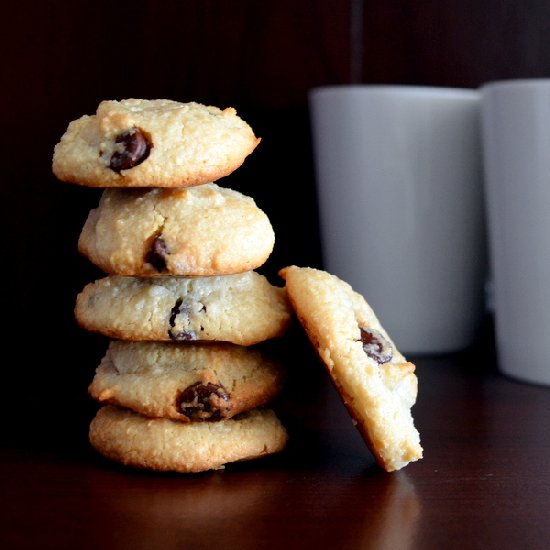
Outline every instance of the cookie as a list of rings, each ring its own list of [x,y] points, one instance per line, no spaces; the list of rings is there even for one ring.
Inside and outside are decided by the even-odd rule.
[[[241,274],[195,278],[179,277],[166,277],[144,278],[116,276],[108,276],[87,285],[76,297],[75,317],[82,328],[116,339],[133,340],[180,341],[224,341],[246,346],[280,336],[286,331],[293,315],[284,289],[273,285],[263,276],[253,270]]]
[[[397,470],[422,457],[423,450],[420,444],[420,438],[412,417],[411,408],[417,398],[417,378],[415,374],[415,365],[406,361],[380,323],[372,309],[361,295],[354,291],[351,286],[337,277],[321,270],[289,266],[279,272],[285,280],[287,293],[293,307],[310,340],[324,364],[335,386],[361,434],[380,466],[389,471]]]
[[[102,360],[89,387],[89,394],[100,402],[124,407],[148,417],[163,417],[185,422],[203,420],[212,421],[232,417],[244,411],[267,404],[279,394],[283,386],[284,372],[281,364],[260,349],[238,346],[231,344],[204,344],[112,341]]]
[[[54,150],[52,166],[54,174],[62,181],[93,187],[188,187],[214,181],[228,175],[240,166],[261,140],[254,135],[250,126],[238,116],[234,108],[221,109],[194,102],[184,103],[163,99],[150,100],[140,99],[126,99],[121,101],[107,100],[100,103],[95,115],[85,115],[71,122]]]
[[[98,207],[89,213],[78,242],[79,251],[106,273],[133,276],[179,275],[194,276],[207,276],[239,273],[257,268],[265,262],[273,250],[275,239],[274,231],[267,216],[255,203],[253,199],[233,190],[211,183],[187,189],[104,189]]]
[[[107,458],[125,465],[157,471],[168,471],[189,473],[220,469],[227,463],[254,459],[284,450],[288,437],[287,432],[273,411],[269,409],[256,409],[243,413],[236,417],[215,422],[195,422],[183,423],[167,419],[150,419],[128,410],[108,405],[100,409],[90,424],[89,435],[90,442],[95,449]]]

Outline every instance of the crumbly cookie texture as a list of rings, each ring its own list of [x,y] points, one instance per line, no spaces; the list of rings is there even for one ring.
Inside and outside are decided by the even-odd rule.
[[[236,417],[215,422],[198,422],[182,423],[167,419],[151,419],[137,414],[129,410],[111,406],[105,406],[100,409],[90,424],[89,435],[90,442],[95,449],[107,458],[125,465],[157,471],[169,471],[185,473],[193,473],[221,469],[228,463],[259,458],[283,450],[288,440],[287,432],[273,411],[269,409],[254,409]]]
[[[181,275],[192,276],[203,276],[233,274],[255,269],[265,263],[274,248],[275,235],[268,217],[255,203],[253,199],[238,192],[211,183],[184,189],[104,189],[98,208],[91,211],[82,230],[78,243],[79,251],[106,273],[133,276]]]
[[[115,339],[157,341],[224,341],[246,346],[283,335],[291,321],[293,313],[283,288],[272,285],[266,278],[253,270],[241,274],[206,277],[162,277],[148,278],[109,276],[88,284],[77,296],[75,311],[76,319],[83,328]]]
[[[327,369],[335,386],[354,421],[379,465],[387,471],[397,470],[422,457],[423,451],[410,409],[417,399],[417,379],[414,365],[406,361],[380,323],[372,309],[361,295],[354,291],[351,286],[337,277],[324,271],[305,267],[290,266],[280,270],[280,275],[285,279],[287,292],[292,305],[309,338]]]
[[[126,99],[121,101],[107,100],[100,102],[95,115],[85,115],[71,122],[54,150],[52,167],[55,175],[62,181],[93,187],[187,187],[214,181],[228,175],[240,166],[260,141],[249,125],[238,116],[234,108],[223,109],[194,102],[185,103],[164,99]]]
[[[102,403],[122,406],[148,417],[169,418],[183,422],[196,421],[215,421],[225,418],[230,418],[244,411],[262,406],[272,401],[282,390],[284,379],[284,371],[282,365],[263,350],[229,344],[206,344],[112,341],[89,387],[90,396]]]

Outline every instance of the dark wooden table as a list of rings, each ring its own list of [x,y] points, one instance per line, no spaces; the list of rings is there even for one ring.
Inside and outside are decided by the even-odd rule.
[[[486,343],[464,353],[435,357],[408,357],[416,362],[420,388],[414,414],[425,451],[425,458],[396,473],[386,474],[375,465],[321,366],[300,339],[285,393],[276,405],[290,433],[290,443],[284,453],[261,460],[230,465],[225,470],[195,475],[156,474],[124,468],[100,458],[86,442],[85,412],[68,422],[57,416],[60,409],[54,407],[54,417],[42,414],[25,424],[30,432],[8,442],[1,451],[1,506],[0,548],[53,548],[188,549],[343,548],[409,549],[490,548],[531,549],[550,548],[550,389],[518,383],[498,375],[491,347]]]

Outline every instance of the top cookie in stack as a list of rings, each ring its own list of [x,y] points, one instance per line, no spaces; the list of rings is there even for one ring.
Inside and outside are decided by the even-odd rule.
[[[234,110],[166,100],[103,101],[95,114],[72,121],[53,152],[53,173],[62,181],[103,189],[99,205],[89,213],[78,242],[79,251],[109,275],[86,286],[78,296],[74,314],[82,327],[123,342],[112,342],[101,365],[109,364],[109,377],[105,378],[105,366],[98,368],[89,393],[104,405],[90,426],[90,439],[95,448],[110,458],[144,468],[195,472],[222,466],[225,462],[253,458],[283,449],[287,433],[272,411],[263,408],[281,389],[282,371],[246,347],[283,335],[293,315],[284,289],[273,285],[254,270],[264,264],[274,248],[275,236],[269,219],[251,198],[213,182],[236,171],[260,140]],[[129,373],[122,365],[118,349],[132,352]],[[160,402],[175,406],[178,422],[164,414]],[[221,445],[220,437],[234,432],[240,444]],[[201,342],[221,342],[204,350]],[[157,449],[158,438],[172,443]],[[140,438],[129,437],[130,424]],[[253,364],[252,375],[242,366]]]
[[[184,103],[162,99],[156,100],[129,99],[120,101],[109,100],[101,102],[95,115],[85,115],[69,124],[68,129],[54,149],[53,172],[60,180],[86,186],[99,187],[189,187],[215,181],[233,172],[255,148],[260,141],[254,134],[250,126],[239,117],[233,108],[221,109],[192,102]]]

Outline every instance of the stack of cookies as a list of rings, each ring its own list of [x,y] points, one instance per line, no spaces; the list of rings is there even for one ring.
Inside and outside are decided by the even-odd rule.
[[[284,289],[273,285],[255,270],[266,262],[274,247],[274,231],[267,216],[250,197],[213,183],[237,169],[260,141],[234,110],[175,101],[130,99],[121,101],[102,101],[96,113],[71,122],[54,151],[53,172],[60,180],[103,189],[98,207],[89,213],[78,242],[79,251],[108,275],[86,286],[78,296],[74,315],[82,327],[112,339],[88,391],[102,406],[90,426],[90,443],[106,457],[125,464],[155,470],[195,472],[221,468],[225,463],[255,458],[282,450],[287,440],[287,432],[269,405],[282,389],[284,373],[280,364],[266,353],[260,343],[283,335],[293,315]]]

